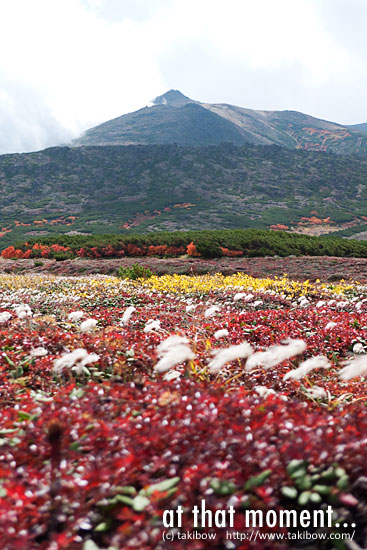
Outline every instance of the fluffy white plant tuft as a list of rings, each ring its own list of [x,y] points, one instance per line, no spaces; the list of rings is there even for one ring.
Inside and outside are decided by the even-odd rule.
[[[31,309],[29,305],[27,304],[19,304],[15,309],[16,315],[17,315],[19,319],[27,318],[28,317],[32,317],[33,314]]]
[[[76,311],[69,313],[68,318],[69,321],[72,322],[76,322],[80,320],[84,315],[84,312],[80,310],[78,311]]]
[[[214,374],[220,371],[223,366],[229,362],[233,361],[237,359],[243,359],[249,357],[253,352],[253,348],[246,341],[238,345],[234,345],[228,348],[214,350],[215,357],[209,362],[208,367],[210,373]]]
[[[361,354],[364,353],[364,347],[362,343],[358,342],[359,343],[354,344],[353,349],[353,353]]]
[[[226,337],[230,334],[229,333],[227,329],[220,329],[214,333],[214,338],[217,340],[221,338]]]
[[[65,368],[74,368],[77,374],[81,374],[85,366],[89,364],[94,363],[100,359],[98,355],[94,353],[89,354],[88,351],[83,348],[78,348],[73,351],[69,353],[65,353],[64,355],[54,361],[53,371],[59,373]]]
[[[33,357],[42,357],[47,355],[48,354],[48,350],[43,347],[38,347],[31,350],[30,351],[30,356]]]
[[[154,330],[159,330],[161,327],[160,322],[159,320],[155,320],[149,319],[144,328],[144,333],[148,333]]]
[[[221,308],[219,306],[215,305],[214,305],[210,307],[204,312],[204,317],[207,318],[211,317],[212,316],[216,313],[219,312]]]
[[[157,354],[160,359],[153,369],[157,372],[162,373],[167,371],[178,364],[195,359],[196,356],[188,345],[188,340],[185,338],[178,335],[172,335],[158,345],[157,350]]]
[[[291,379],[299,380],[305,376],[307,376],[312,370],[320,368],[329,368],[331,365],[326,356],[316,356],[305,361],[300,364],[298,368],[290,371],[285,374],[283,378],[284,381]]]
[[[269,347],[266,351],[254,353],[246,362],[246,370],[250,371],[257,367],[263,367],[264,369],[268,369],[277,365],[288,359],[304,352],[307,346],[303,340],[297,339],[287,339],[283,345],[276,345]]]
[[[269,395],[274,395],[276,394],[275,390],[272,389],[264,386],[255,386],[255,390],[258,395],[266,399]]]
[[[82,332],[91,332],[96,328],[98,321],[95,319],[90,318],[81,323],[79,330]]]
[[[349,380],[356,377],[361,377],[367,375],[367,355],[360,355],[362,356],[352,358],[348,360],[343,362],[344,366],[339,372],[339,378],[342,380]]]
[[[312,386],[312,387],[307,389],[307,394],[309,394],[312,398],[316,399],[320,399],[325,397],[327,396],[327,392],[322,388],[318,386]]]
[[[129,306],[124,312],[124,313],[120,321],[120,325],[125,326],[128,324],[130,319],[132,315],[136,310],[137,309],[133,306]]]
[[[9,312],[5,311],[1,313],[0,314],[0,324],[7,322],[12,316]]]

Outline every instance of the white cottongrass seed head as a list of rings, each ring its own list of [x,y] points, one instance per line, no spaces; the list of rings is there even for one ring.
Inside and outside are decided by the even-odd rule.
[[[214,305],[210,307],[204,312],[204,317],[207,318],[211,317],[212,316],[216,313],[220,311],[221,308],[219,306],[215,305]]]
[[[353,353],[360,354],[364,353],[364,347],[362,343],[358,342],[359,343],[355,343],[353,347]]]
[[[132,315],[136,310],[137,309],[133,306],[129,306],[124,312],[124,313],[120,321],[120,325],[125,326],[128,324]]]
[[[163,380],[168,381],[176,380],[176,379],[180,378],[181,374],[183,374],[178,371],[173,369],[165,373],[163,377]]]
[[[178,364],[195,359],[196,356],[188,345],[188,339],[177,334],[170,336],[159,344],[156,349],[159,360],[154,368],[155,372],[163,373],[167,371]]]
[[[283,378],[284,381],[291,379],[299,380],[308,375],[312,370],[322,368],[329,368],[331,365],[328,359],[324,356],[319,355],[311,358],[301,363],[299,367],[286,373]]]
[[[80,320],[84,315],[84,312],[80,310],[79,311],[75,311],[68,314],[68,320],[71,322],[76,322]]]
[[[213,350],[213,354],[216,356],[210,361],[208,365],[208,369],[210,373],[214,374],[220,371],[223,366],[228,363],[237,359],[243,359],[249,357],[253,353],[253,349],[249,343],[243,341],[243,343],[236,345],[231,346],[228,348]]]
[[[312,387],[307,389],[307,394],[311,396],[312,398],[317,399],[321,399],[327,396],[327,392],[322,388],[319,386],[312,386]]]
[[[91,332],[96,328],[98,321],[95,319],[90,318],[81,323],[79,330],[82,332]]]
[[[19,304],[15,309],[15,311],[19,319],[27,318],[28,317],[32,317],[33,314],[31,309],[29,305],[27,304]]]
[[[275,390],[272,389],[264,386],[255,386],[254,390],[255,390],[257,394],[261,397],[266,398],[270,395],[274,395],[276,394]]]
[[[157,347],[157,353],[158,357],[162,357],[166,352],[172,349],[181,344],[188,344],[189,340],[186,338],[179,335],[171,335],[171,336],[161,342],[160,343]]]
[[[0,313],[0,324],[7,322],[12,316],[10,312],[5,311]]]
[[[159,320],[155,320],[149,319],[144,328],[144,333],[148,333],[154,330],[159,330],[161,327],[160,322]]]
[[[284,344],[271,346],[266,351],[254,353],[246,362],[246,370],[250,371],[257,367],[263,367],[264,369],[268,369],[277,365],[290,358],[303,353],[307,346],[303,340],[297,339],[286,339]]]
[[[179,344],[175,346],[168,349],[163,355],[155,366],[154,370],[159,373],[165,372],[178,364],[191,360],[195,359],[195,355],[191,349],[187,344]]]
[[[43,347],[38,347],[31,350],[30,351],[30,356],[33,357],[42,357],[47,355],[48,354],[48,350]]]
[[[221,330],[217,330],[214,334],[214,338],[217,340],[221,338],[229,336],[229,333],[227,329],[219,329]]]
[[[342,380],[349,380],[356,377],[362,377],[367,375],[367,355],[359,355],[361,356],[356,356],[350,359],[343,362],[344,366],[339,372],[339,378]]]
[[[88,351],[83,348],[78,348],[69,353],[66,353],[59,358],[55,359],[53,369],[55,372],[59,373],[65,368],[71,368],[75,366],[79,368],[79,374],[81,369],[87,365],[98,361],[99,357],[97,354],[93,353],[89,354]]]

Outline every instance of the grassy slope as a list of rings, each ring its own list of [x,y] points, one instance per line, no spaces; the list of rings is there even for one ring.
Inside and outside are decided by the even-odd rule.
[[[365,183],[367,159],[355,156],[343,157],[318,152],[290,151],[274,146],[238,146],[228,145],[200,147],[157,146],[64,147],[48,149],[37,153],[0,156],[0,189],[2,196],[0,211],[1,226],[13,230],[0,238],[2,248],[18,238],[30,238],[27,234],[34,231],[66,232],[72,230],[94,233],[122,231],[121,226],[128,222],[132,231],[265,227],[276,223],[291,224],[315,210],[322,217],[330,216],[334,222],[348,221],[367,212],[367,189]],[[49,222],[61,216],[78,216],[71,227],[60,222],[52,226]],[[15,220],[32,225],[14,228]],[[47,223],[36,225],[33,221],[46,219]]]

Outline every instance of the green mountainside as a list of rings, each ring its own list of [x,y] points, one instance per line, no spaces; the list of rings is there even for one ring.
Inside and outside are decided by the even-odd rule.
[[[57,147],[34,153],[4,155],[0,157],[0,244],[2,249],[17,240],[58,232],[101,233],[233,228],[267,228],[273,224],[294,225],[304,216],[330,217],[335,226],[344,222],[364,223],[367,206],[367,158],[356,156],[340,156],[327,153],[285,149],[275,146],[239,146],[225,144],[217,146],[185,147],[170,145],[84,147]]]
[[[350,129],[354,131],[357,131],[361,133],[367,133],[367,123],[360,123],[362,124],[357,124],[349,126]]]
[[[106,122],[87,131],[79,138],[73,142],[74,146],[85,145],[172,144],[190,146],[213,145],[228,142],[239,145],[249,143],[257,145],[277,145],[291,149],[302,149],[332,152],[339,154],[367,153],[366,124],[346,126],[323,120],[295,111],[264,111],[247,109],[227,104],[214,104],[202,103],[192,100],[176,90],[171,90],[154,100],[153,105]]]

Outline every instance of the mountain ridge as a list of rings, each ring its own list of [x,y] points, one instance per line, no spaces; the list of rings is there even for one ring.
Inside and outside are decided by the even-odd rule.
[[[170,90],[164,94],[155,98],[151,105],[105,122],[88,130],[79,138],[73,141],[72,146],[89,145],[129,145],[170,144],[175,143],[184,146],[218,145],[224,142],[230,142],[236,145],[252,144],[257,145],[276,145],[290,149],[302,149],[333,152],[339,154],[367,154],[367,123],[347,126],[315,117],[293,110],[274,111],[249,109],[224,103],[206,103],[193,100],[177,90]]]

